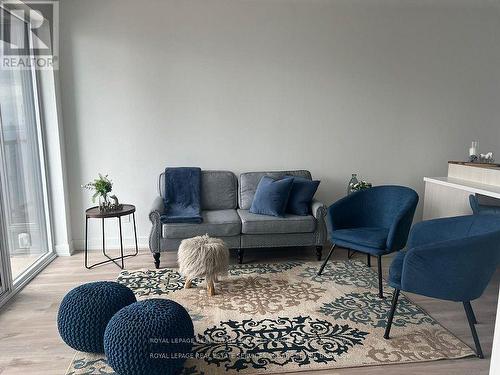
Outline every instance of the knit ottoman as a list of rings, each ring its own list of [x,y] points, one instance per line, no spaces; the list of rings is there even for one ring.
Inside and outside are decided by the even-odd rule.
[[[102,281],[84,284],[73,289],[64,297],[59,308],[57,320],[59,333],[62,339],[71,347],[80,351],[95,353],[104,353],[104,347],[103,342],[105,329],[112,316],[122,308],[137,301],[134,294],[129,288],[116,282]]]
[[[186,310],[179,304],[173,301],[165,299],[149,299],[129,305],[118,312],[111,320],[106,329],[104,339],[104,348],[108,363],[119,375],[160,375],[177,374],[182,367],[184,362],[191,354],[191,350],[194,337],[194,330],[192,321]]]
[[[206,280],[208,295],[213,296],[215,293],[214,281],[217,281],[218,275],[226,274],[228,269],[229,257],[229,251],[224,242],[220,239],[214,238],[205,235],[183,240],[180,245],[178,251],[179,272],[186,277],[185,288],[190,288],[193,279],[204,277]]]

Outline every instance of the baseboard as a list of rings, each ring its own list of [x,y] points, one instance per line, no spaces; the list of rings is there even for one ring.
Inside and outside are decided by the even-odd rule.
[[[63,244],[59,244],[54,246],[54,249],[57,255],[60,256],[70,256],[74,253],[74,249],[71,242],[71,244],[70,244],[67,243]]]
[[[105,241],[105,245],[106,249],[114,250],[115,249],[120,249],[120,242],[119,237],[106,237]],[[88,239],[88,250],[102,250],[102,237],[93,237]],[[72,242],[72,248],[76,251],[81,251],[85,249],[85,239],[74,239]],[[134,238],[132,237],[123,237],[123,245],[125,249],[135,248]],[[137,240],[139,248],[149,248],[149,237],[138,237]]]

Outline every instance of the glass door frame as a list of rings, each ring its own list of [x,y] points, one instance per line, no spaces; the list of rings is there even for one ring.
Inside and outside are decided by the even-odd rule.
[[[10,269],[10,258],[8,248],[8,241],[4,235],[5,231],[1,215],[0,216],[0,307],[2,301],[9,293],[12,288],[12,282]],[[3,207],[0,199],[0,212],[3,212]]]
[[[8,242],[6,239],[7,230],[5,221],[2,216],[4,212],[3,205],[3,194],[1,184],[0,185],[0,274],[1,278],[0,293],[0,307],[4,304],[21,289],[53,260],[56,256],[54,249],[53,233],[52,228],[52,213],[47,179],[49,171],[46,161],[46,145],[42,115],[43,105],[39,89],[40,81],[39,71],[32,66],[29,71],[31,79],[33,103],[35,110],[35,123],[37,136],[38,156],[41,179],[43,205],[48,251],[39,258],[24,271],[14,281],[12,278],[12,270],[10,264],[10,256]],[[5,178],[2,171],[3,167],[0,165],[0,180]],[[33,46],[33,40],[31,36],[28,39],[29,46]],[[28,21],[24,20],[28,27],[30,26]],[[0,127],[2,120],[0,112]]]

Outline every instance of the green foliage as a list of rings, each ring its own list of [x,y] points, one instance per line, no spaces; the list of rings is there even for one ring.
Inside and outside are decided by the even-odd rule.
[[[112,190],[113,183],[109,178],[108,180],[108,175],[103,175],[99,173],[99,178],[94,179],[93,181],[81,186],[83,188],[94,191],[92,198],[92,202],[95,202],[96,198],[100,196],[107,200],[107,196]]]
[[[372,186],[372,184],[366,181],[363,180],[353,185],[352,186],[352,191],[356,191],[371,188]]]

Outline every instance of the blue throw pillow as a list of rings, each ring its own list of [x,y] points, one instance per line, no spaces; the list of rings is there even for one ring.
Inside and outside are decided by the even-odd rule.
[[[291,214],[300,215],[309,215],[311,212],[310,208],[312,200],[318,188],[320,181],[315,180],[313,181],[305,178],[297,177],[293,177],[293,183],[287,205],[286,212]]]
[[[273,216],[284,216],[285,210],[293,183],[293,178],[286,178],[278,180],[275,180],[267,176],[263,176],[258,185],[249,211],[252,213]]]

